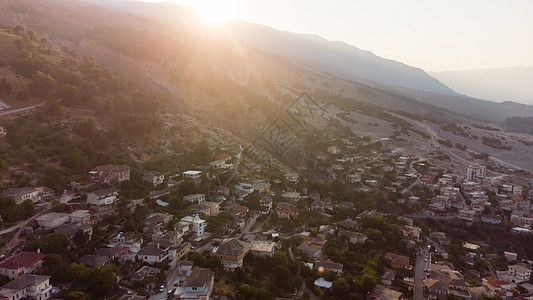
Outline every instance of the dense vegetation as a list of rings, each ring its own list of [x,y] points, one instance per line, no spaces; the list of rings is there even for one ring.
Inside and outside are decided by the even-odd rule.
[[[503,123],[503,125],[508,128],[512,131],[522,133],[526,133],[532,135],[533,135],[533,117],[514,117],[506,119]]]
[[[46,39],[39,40],[34,33],[15,27],[10,31],[21,38],[15,40],[19,48],[19,53],[7,62],[17,74],[29,80],[27,86],[16,89],[6,78],[0,79],[3,95],[13,103],[30,99],[47,104],[30,117],[19,117],[4,125],[9,133],[7,137],[8,144],[0,144],[0,173],[7,173],[7,166],[11,166],[11,181],[17,186],[29,185],[37,178],[38,184],[48,186],[57,190],[59,186],[63,186],[76,174],[83,174],[95,165],[111,163],[130,163],[131,159],[124,148],[130,139],[151,134],[161,126],[160,117],[155,114],[162,107],[160,97],[140,88],[108,69],[102,67],[91,58],[80,58],[70,51],[57,51],[50,46]],[[70,111],[64,110],[64,106],[85,111],[85,116],[69,118]]]

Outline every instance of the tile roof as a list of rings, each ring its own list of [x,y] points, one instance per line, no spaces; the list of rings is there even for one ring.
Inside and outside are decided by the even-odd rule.
[[[209,269],[199,268],[194,268],[189,276],[187,277],[186,282],[186,287],[188,287],[197,288],[202,287],[207,284],[209,279],[213,276],[213,274]]]
[[[45,255],[41,253],[33,252],[21,252],[7,259],[0,263],[0,268],[12,269],[15,270],[21,268],[22,266],[27,267],[32,267],[45,257]]]
[[[167,253],[166,252],[158,248],[158,245],[154,243],[146,246],[142,248],[141,249],[137,254],[139,256],[155,256],[164,255]]]
[[[108,263],[109,262],[109,258],[105,256],[95,255],[84,255],[78,259],[78,263],[81,264],[91,267],[93,267],[99,265],[104,265]]]

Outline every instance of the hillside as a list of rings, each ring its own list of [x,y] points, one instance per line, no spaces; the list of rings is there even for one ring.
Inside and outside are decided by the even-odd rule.
[[[503,122],[507,117],[533,115],[519,105],[509,106],[502,110],[500,104],[487,105],[485,101],[398,88],[364,79],[352,79],[325,71],[334,67],[326,63],[311,64],[279,54],[268,47],[264,48],[237,43],[225,35],[214,37],[215,32],[195,31],[190,28],[177,28],[173,25],[106,8],[82,1],[46,0],[37,2],[4,0],[2,4],[5,9],[0,15],[0,23],[10,26],[19,23],[46,38],[49,48],[82,61],[85,56],[91,57],[103,67],[119,74],[121,78],[147,93],[156,95],[162,106],[152,112],[164,123],[170,118],[177,122],[186,117],[196,120],[205,127],[206,132],[217,131],[225,132],[243,145],[253,143],[259,151],[267,151],[287,165],[278,167],[305,170],[305,165],[316,157],[331,140],[356,134],[375,138],[392,137],[398,145],[418,152],[412,145],[424,145],[418,148],[429,149],[439,146],[430,139],[429,125],[434,131],[453,123],[462,128],[474,126],[492,128],[487,122]],[[513,148],[512,164],[529,169],[532,164],[523,158],[529,155],[518,137],[508,137],[509,146],[486,145],[480,136],[490,135],[492,131],[478,128],[475,133],[466,129],[466,139],[459,142],[478,152],[485,152],[504,161]],[[76,103],[79,108],[98,112],[117,111],[114,102],[125,112],[137,108],[132,94],[127,102],[112,93],[96,97],[99,101]],[[294,132],[286,138],[292,146],[281,150],[265,139],[264,131],[276,125],[276,119],[290,117],[287,130]],[[3,68],[4,72],[12,85],[16,86],[15,95],[31,80],[32,76],[17,78],[10,68]],[[154,150],[137,143],[137,148],[129,149],[126,154],[137,159]],[[303,92],[311,96],[316,106],[310,112],[307,104],[297,97]],[[153,144],[172,144],[164,135],[154,134],[157,130],[152,131]],[[468,160],[471,153],[459,148],[449,150],[464,160]],[[184,137],[189,145],[186,149],[192,150],[201,138]],[[14,95],[6,101],[14,107],[22,106]],[[291,112],[289,108],[292,102],[301,105]],[[461,135],[453,134],[446,139],[463,139]],[[99,126],[108,131],[110,127],[98,121]],[[167,156],[169,149],[166,145],[160,150]],[[28,97],[28,103],[37,102],[38,98]],[[50,98],[57,97],[57,92],[51,91]],[[45,69],[46,73],[54,78],[55,74]],[[52,21],[43,16],[54,16]],[[67,105],[64,110],[73,110]],[[304,37],[294,37],[299,41]],[[159,117],[161,111],[167,112]]]
[[[291,60],[329,67],[322,69],[340,77],[355,78],[372,81],[383,84],[449,95],[458,95],[454,91],[426,73],[421,69],[409,66],[399,62],[378,57],[369,51],[365,51],[342,42],[333,42],[314,35],[297,34],[276,30],[270,27],[236,20],[231,20],[222,25],[224,29],[217,30],[217,34],[224,33],[242,43],[282,55]],[[167,2],[158,4],[128,1],[93,0],[93,2],[138,15],[162,21],[182,29],[197,30],[201,25],[201,21],[193,17],[189,8]]]
[[[424,103],[452,112],[452,117],[459,115],[485,122],[501,123],[507,118],[515,116],[533,116],[532,107],[517,104],[513,106],[496,104],[489,101],[479,100],[457,93],[423,71],[397,62],[378,57],[371,53],[341,42],[332,42],[315,35],[305,35],[279,31],[269,27],[240,21],[228,21],[223,27],[210,34],[213,40],[221,40],[220,34],[231,36],[225,39],[236,40],[246,45],[250,45],[257,49],[277,54],[294,63],[299,62],[323,74],[345,80],[362,84],[390,95],[377,102],[393,109],[409,109],[419,112]],[[209,34],[211,30],[206,29],[195,13],[186,7],[167,2],[157,4],[126,0],[120,1],[92,0],[92,2],[123,11],[163,22],[181,30]],[[396,100],[389,101],[391,93]]]

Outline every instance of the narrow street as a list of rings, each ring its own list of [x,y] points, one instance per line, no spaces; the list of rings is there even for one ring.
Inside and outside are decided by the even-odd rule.
[[[45,103],[41,104],[35,105],[25,107],[12,109],[8,109],[0,110],[0,116],[3,116],[12,114],[29,110],[33,109],[40,106],[44,105]]]
[[[1,99],[0,100],[0,110],[6,110],[10,108],[11,106],[5,102]]]
[[[260,214],[262,213],[257,213],[259,214],[253,214],[250,220],[241,233],[237,238],[240,239],[246,234],[250,232],[252,227],[253,227],[256,222],[257,218],[262,215]]]
[[[429,258],[427,262],[425,260],[428,255],[428,251],[426,248],[421,251],[421,255],[417,255],[415,266],[415,272],[413,296],[414,300],[424,300],[423,291],[423,286],[422,282],[426,275],[425,271],[429,266],[430,262]]]
[[[11,252],[15,246],[18,242],[19,237],[22,233],[23,232],[26,225],[37,217],[43,214],[47,213],[52,209],[47,209],[35,215],[28,219],[21,221],[15,225],[9,228],[0,231],[0,235],[6,234],[14,231],[18,229],[18,230],[9,242],[8,242],[0,249],[0,253],[7,252]]]

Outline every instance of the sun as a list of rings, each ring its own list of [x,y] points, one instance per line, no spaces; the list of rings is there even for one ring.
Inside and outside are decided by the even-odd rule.
[[[238,1],[211,0],[196,0],[189,3],[197,13],[207,22],[218,22],[227,19],[236,18],[240,17],[240,6]]]

